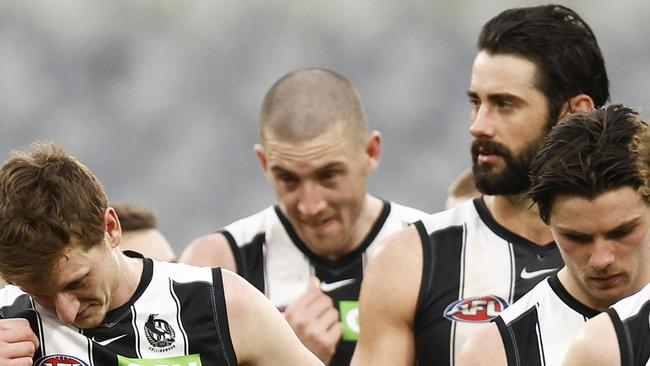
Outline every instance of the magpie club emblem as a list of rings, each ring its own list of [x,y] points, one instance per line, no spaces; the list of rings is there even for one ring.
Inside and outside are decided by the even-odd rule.
[[[144,326],[145,336],[154,350],[162,352],[169,350],[175,341],[175,332],[169,323],[162,319],[157,319],[158,314],[150,314]]]

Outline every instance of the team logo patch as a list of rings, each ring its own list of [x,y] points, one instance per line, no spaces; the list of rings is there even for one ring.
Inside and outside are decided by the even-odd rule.
[[[34,364],[34,366],[88,366],[87,363],[75,357],[60,354],[51,355],[45,356],[37,360]]]
[[[476,297],[472,297],[458,300],[448,305],[443,314],[445,318],[453,321],[472,322],[487,322],[494,318],[502,311],[508,307],[508,303],[500,297],[493,295],[487,295],[489,296]]]
[[[150,359],[140,359],[130,358],[118,355],[118,361],[117,366],[202,366],[200,355],[196,354],[164,358]]]
[[[145,323],[144,327],[145,335],[147,339],[152,347],[151,350],[157,352],[164,352],[174,348],[175,336],[175,332],[169,323],[162,319],[155,319],[159,314],[151,314]]]
[[[346,341],[357,341],[359,336],[360,329],[359,324],[359,306],[358,301],[344,300],[339,302],[339,308],[340,318],[344,328],[342,338]]]

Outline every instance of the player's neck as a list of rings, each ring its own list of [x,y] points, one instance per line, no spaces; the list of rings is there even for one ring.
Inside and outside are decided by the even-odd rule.
[[[357,222],[355,225],[354,232],[352,236],[350,245],[346,246],[346,253],[341,254],[346,254],[355,250],[363,243],[374,226],[383,210],[383,201],[368,194],[367,193],[364,204]]]
[[[130,301],[138,287],[141,279],[144,267],[143,260],[144,259],[127,257],[125,254],[119,253],[121,257],[119,262],[120,278],[120,282],[119,287],[116,291],[111,305],[110,310],[120,307]]]
[[[553,240],[550,229],[540,218],[536,206],[531,207],[532,201],[521,196],[489,196],[485,195],[484,199],[486,206],[495,220],[502,226],[510,231],[539,245],[545,245],[553,242]]]
[[[584,306],[600,311],[605,311],[610,306],[614,304],[617,300],[607,299],[599,299],[590,294],[575,278],[570,272],[570,271],[565,265],[558,273],[558,278],[561,284],[572,297]]]

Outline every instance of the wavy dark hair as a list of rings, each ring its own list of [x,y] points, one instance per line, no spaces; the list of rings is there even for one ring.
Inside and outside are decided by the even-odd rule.
[[[602,54],[594,34],[588,24],[574,11],[564,6],[549,5],[508,9],[493,18],[484,25],[477,44],[478,48],[491,54],[511,54],[523,57],[535,64],[538,72],[535,76],[536,87],[546,96],[549,104],[550,117],[554,122],[559,118],[563,105],[576,95],[585,94],[591,97],[597,107],[603,106],[609,98],[609,83]]]
[[[557,124],[546,137],[543,145],[531,164],[530,176],[532,184],[527,194],[538,206],[541,219],[548,224],[553,203],[558,196],[573,195],[585,197],[590,199],[608,191],[626,186],[634,188],[648,201],[650,197],[650,135],[647,124],[640,119],[637,112],[620,104],[616,104],[587,113],[571,114]]]

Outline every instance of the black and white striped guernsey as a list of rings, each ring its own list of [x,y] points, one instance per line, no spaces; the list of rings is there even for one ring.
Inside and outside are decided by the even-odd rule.
[[[586,321],[600,313],[600,311],[588,307],[580,302],[570,295],[559,280],[556,274],[540,283],[531,291],[499,315],[494,321],[499,329],[509,366],[560,366],[569,347],[571,339],[584,325]]]
[[[335,261],[314,254],[298,236],[290,223],[277,206],[271,206],[253,215],[237,221],[227,226],[221,231],[227,238],[235,257],[239,273],[267,296],[275,306],[281,309],[294,301],[304,292],[310,276],[315,275],[322,281],[321,289],[332,298],[339,311],[344,330],[342,338],[330,363],[333,366],[349,365],[359,332],[358,317],[358,298],[365,265],[369,256],[376,250],[381,239],[428,215],[421,211],[390,202],[384,201],[382,210],[377,220],[359,247]]]
[[[153,365],[168,366],[174,365],[183,366],[236,366],[237,361],[231,341],[226,310],[220,269],[201,268],[178,264],[160,262],[145,258],[141,280],[137,289],[131,300],[122,306],[109,312],[102,325],[91,329],[83,329],[61,324],[55,312],[42,307],[29,296],[10,286],[0,291],[0,298],[3,302],[0,311],[0,318],[23,318],[28,319],[41,344],[34,357],[34,366],[65,365],[92,366],[149,366]]]
[[[650,365],[650,285],[646,285],[643,289],[636,294],[620,301],[607,310],[609,316],[613,323],[617,338],[620,352],[622,366],[637,366]]]
[[[450,209],[433,215],[415,224],[419,232],[423,250],[423,274],[414,323],[416,355],[419,365],[455,365],[457,356],[467,338],[477,330],[480,324],[488,322],[550,274],[557,272],[563,263],[555,243],[540,246],[504,228],[495,221],[480,197]]]

